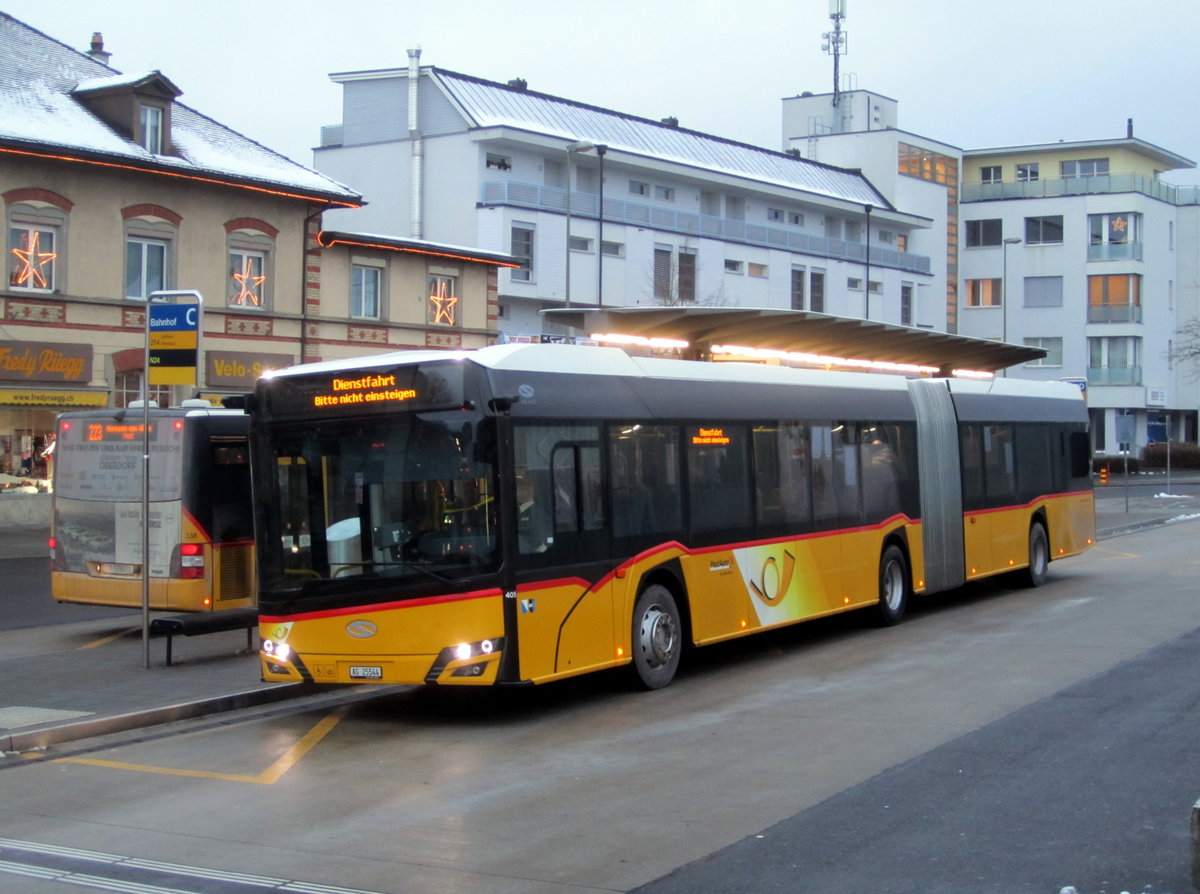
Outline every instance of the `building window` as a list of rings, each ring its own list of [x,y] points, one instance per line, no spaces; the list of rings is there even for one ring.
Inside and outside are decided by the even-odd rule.
[[[7,206],[7,231],[8,285],[10,289],[43,292],[64,291],[65,236],[68,219],[64,209],[71,208],[68,200],[56,197],[63,203],[61,207],[40,201],[14,201]]]
[[[571,251],[588,253],[592,252],[593,240],[586,237],[570,236],[570,247]]]
[[[39,226],[31,224],[14,223],[9,230],[9,258],[10,264],[9,287],[13,289],[52,292],[58,287],[55,278],[58,256],[58,229],[54,227]]]
[[[693,303],[696,299],[697,256],[694,250],[681,249],[678,255],[678,297],[681,302]]]
[[[234,229],[229,232],[227,306],[249,309],[261,309],[269,307],[273,284],[272,267],[274,240],[264,232],[244,229]]]
[[[672,258],[673,252],[670,246],[659,245],[654,247],[653,266],[653,282],[654,298],[661,302],[668,302],[672,300]]]
[[[179,217],[167,209],[150,206],[130,206],[122,211],[125,218],[125,277],[124,294],[127,299],[145,302],[152,292],[172,288],[174,279],[175,247]],[[160,215],[170,216],[170,220]]]
[[[1141,232],[1141,214],[1128,212],[1089,215],[1089,238],[1088,261],[1127,260],[1142,260]]]
[[[900,252],[908,252],[908,238],[907,234],[897,234],[896,239],[896,250]]]
[[[166,275],[167,265],[168,243],[162,241],[130,236],[126,240],[126,258],[125,297],[129,299],[145,301],[152,292],[168,288]]]
[[[1025,219],[1025,242],[1030,245],[1043,244],[1061,244],[1063,240],[1063,217],[1059,215],[1039,217],[1030,217]]]
[[[163,110],[155,106],[143,105],[140,108],[140,145],[149,152],[156,155],[162,154],[163,148]]]
[[[815,312],[821,313],[825,312],[825,274],[824,270],[813,269],[811,273],[810,282],[810,309]]]
[[[673,202],[675,199],[675,190],[673,187],[661,186],[655,186],[654,189],[655,199],[665,201],[669,201]]]
[[[1036,276],[1024,278],[1024,307],[1063,307],[1063,276]]]
[[[381,315],[383,276],[383,269],[377,265],[351,264],[350,316],[354,318],[378,320]]]
[[[143,373],[141,369],[115,373],[113,398],[115,407],[120,408],[129,407],[133,401],[142,401],[142,383]],[[162,385],[151,385],[149,391],[148,399],[154,402],[160,407],[166,407],[171,404],[170,391],[170,386]]]
[[[902,283],[900,293],[900,324],[904,326],[909,326],[913,325],[913,296],[914,288],[911,283]]]
[[[431,272],[429,279],[429,297],[427,307],[429,324],[454,327],[459,325],[459,303],[458,276],[444,273]]]
[[[1109,173],[1109,158],[1093,158],[1060,162],[1060,174],[1063,178],[1086,177],[1105,175]]]
[[[788,212],[788,224],[795,226],[804,226],[804,215],[799,212]]]
[[[614,257],[623,257],[624,253],[624,247],[622,243],[607,241],[601,242],[601,251],[603,255]]]
[[[895,240],[895,235],[893,232],[886,230],[880,230],[878,233],[878,239],[880,243],[888,245],[894,244]]]
[[[1097,323],[1141,322],[1140,284],[1141,276],[1137,274],[1088,275],[1088,293],[1089,297],[1088,322]]]
[[[1001,279],[996,279],[970,279],[966,281],[967,291],[967,307],[1001,307]]]
[[[487,153],[485,160],[485,167],[489,169],[494,169],[504,171],[512,170],[512,162],[511,157],[499,154],[491,153]]]
[[[1024,344],[1028,347],[1036,348],[1046,351],[1046,356],[1026,363],[1027,367],[1062,367],[1063,339],[1060,337],[1034,337],[1024,339]]]
[[[798,310],[805,310],[805,278],[806,271],[804,267],[794,267],[791,271],[790,292],[791,290],[791,309]]]
[[[851,291],[857,291],[863,289],[863,280],[858,277],[847,277],[847,289]]]
[[[724,270],[728,273],[732,273],[741,274],[743,270],[743,262],[739,260],[729,259],[724,260]]]
[[[998,165],[984,166],[980,169],[981,184],[993,184],[1002,182],[1002,167]]]
[[[629,183],[629,190],[630,194],[643,197],[647,197],[651,191],[648,183],[630,180]]]
[[[265,273],[266,257],[263,252],[240,249],[229,251],[229,306],[260,308],[264,306],[264,288],[267,278]]]
[[[747,268],[749,276],[764,278],[768,276],[768,265],[764,264],[750,262]]]
[[[988,219],[986,220],[969,220],[965,222],[966,228],[966,246],[971,247],[998,246],[1002,244],[1002,219]]]
[[[1096,337],[1088,338],[1089,359],[1087,376],[1090,384],[1103,385],[1141,385],[1140,350],[1140,338],[1136,337],[1122,336],[1120,337]]]
[[[930,150],[904,143],[898,143],[898,170],[900,174],[924,180],[948,185],[958,183],[958,162],[955,158],[930,151]]]
[[[1016,167],[1017,179],[1020,182],[1030,182],[1039,180],[1039,163],[1018,163]]]
[[[519,267],[510,271],[511,280],[515,282],[533,282],[533,274],[534,229],[528,226],[514,225],[511,229],[511,246],[510,253],[515,261],[519,263]]]
[[[785,218],[785,213],[782,209],[768,208],[767,211],[767,220],[773,222],[783,222]]]

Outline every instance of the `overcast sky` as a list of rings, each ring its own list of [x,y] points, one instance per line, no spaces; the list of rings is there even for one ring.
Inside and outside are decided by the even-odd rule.
[[[183,103],[310,167],[322,125],[339,123],[341,94],[329,72],[405,67],[409,45],[422,46],[422,62],[499,82],[522,76],[532,89],[653,119],[675,115],[682,126],[775,149],[780,148],[780,99],[807,90],[822,93],[832,90],[832,59],[821,51],[822,33],[831,28],[828,0],[383,0],[210,0],[150,3],[143,0],[0,0],[2,10],[76,49],[86,50],[94,30],[102,32],[114,67],[126,73],[159,69],[183,91]],[[921,4],[879,0],[848,0],[848,49],[840,68],[858,86],[899,100],[900,128],[962,148],[1124,137],[1127,118],[1134,118],[1135,136],[1194,161],[1200,161],[1200,116],[1194,90],[1200,82],[1200,4],[1195,0],[1167,0],[1141,5],[1122,0],[935,0]],[[1165,176],[1174,183],[1200,183],[1194,168]]]

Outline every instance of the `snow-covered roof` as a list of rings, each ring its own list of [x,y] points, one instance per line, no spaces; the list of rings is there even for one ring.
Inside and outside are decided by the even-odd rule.
[[[510,127],[572,141],[587,140],[615,150],[727,174],[861,204],[891,209],[891,205],[858,170],[844,169],[691,130],[537,92],[520,89],[439,68],[425,69],[476,127]]]
[[[126,75],[37,31],[0,11],[0,146],[118,162],[145,170],[204,177],[232,183],[242,183],[355,206],[361,203],[361,197],[347,186],[296,163],[178,102],[172,103],[171,132],[172,155],[154,155],[107,124],[81,101],[80,96],[108,89],[136,85],[157,76],[171,89],[175,86],[157,72]]]
[[[326,247],[339,243],[356,246],[369,247],[373,246],[401,251],[407,251],[430,254],[452,255],[467,260],[473,260],[510,266],[518,266],[518,262],[510,254],[476,248],[407,237],[357,232],[323,230],[318,235],[318,242]]]

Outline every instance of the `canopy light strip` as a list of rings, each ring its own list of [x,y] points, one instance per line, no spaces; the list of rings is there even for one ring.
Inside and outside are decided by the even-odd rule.
[[[827,355],[734,345],[713,345],[711,351],[713,355],[725,355],[746,357],[758,360],[776,359],[801,364],[826,368],[845,368],[913,375],[931,376],[939,373],[939,368],[933,366]],[[951,372],[954,376],[974,378],[993,378],[992,372],[956,369]]]
[[[686,340],[657,337],[647,337],[629,334],[611,333],[591,333],[590,338],[602,344],[629,345],[656,348],[663,348],[686,349],[691,345]]]

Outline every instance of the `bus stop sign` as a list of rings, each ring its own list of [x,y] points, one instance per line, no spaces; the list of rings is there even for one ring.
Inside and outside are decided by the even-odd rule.
[[[200,303],[183,303],[179,304],[150,304],[147,309],[147,368],[148,382],[153,385],[193,385],[197,383],[199,340]]]

